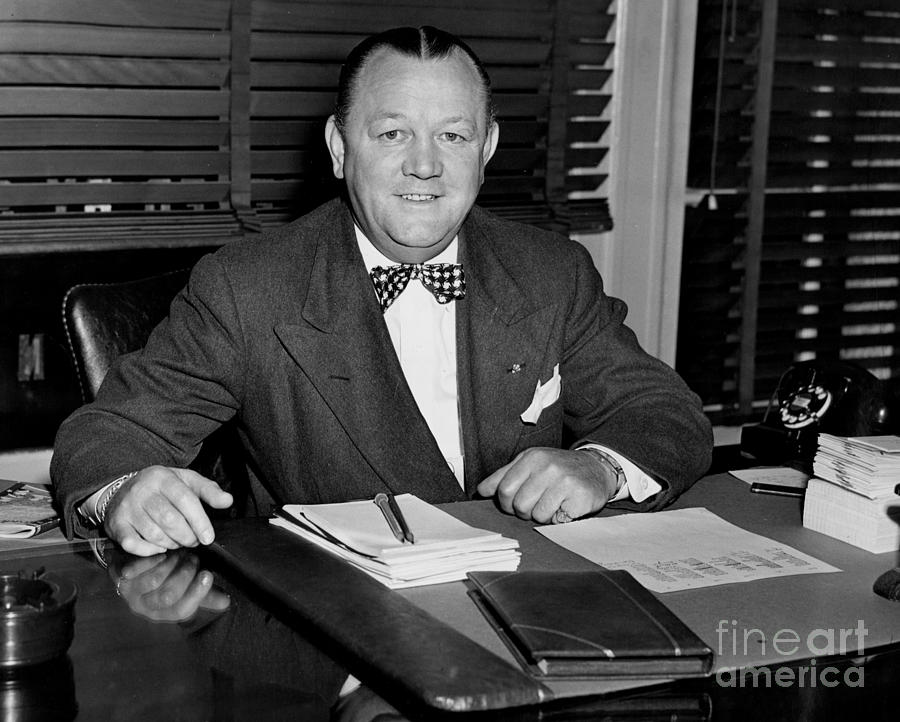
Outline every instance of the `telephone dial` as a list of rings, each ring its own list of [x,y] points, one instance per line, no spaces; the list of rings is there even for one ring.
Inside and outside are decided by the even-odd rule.
[[[811,472],[819,431],[841,436],[860,436],[890,434],[900,432],[900,406],[894,384],[880,380],[867,370],[852,363],[811,361],[794,364],[781,377],[761,423],[745,427],[741,436],[741,452],[752,457],[760,464],[792,464]]]

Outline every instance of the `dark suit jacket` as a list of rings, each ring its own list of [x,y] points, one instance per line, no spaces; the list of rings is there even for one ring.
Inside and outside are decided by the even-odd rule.
[[[621,452],[663,483],[664,491],[641,506],[654,509],[666,504],[707,469],[711,450],[711,431],[697,398],[669,367],[645,353],[624,323],[625,303],[606,296],[589,256],[578,243],[532,227],[505,221],[475,207],[460,232],[460,255],[466,269],[467,295],[457,306],[458,389],[465,462],[465,493],[446,464],[406,384],[356,243],[350,214],[341,201],[332,201],[297,221],[254,240],[231,244],[202,259],[143,351],[122,357],[109,373],[94,403],[77,410],[59,429],[51,471],[70,534],[73,527],[73,505],[118,475],[153,464],[187,466],[208,434],[235,415],[255,490],[269,494],[273,502],[328,502],[372,496],[379,491],[412,492],[435,503],[471,497],[477,482],[530,446],[560,446],[566,440],[592,440]],[[558,363],[562,380],[562,397],[531,426],[519,419],[533,397],[537,381],[546,382]]]

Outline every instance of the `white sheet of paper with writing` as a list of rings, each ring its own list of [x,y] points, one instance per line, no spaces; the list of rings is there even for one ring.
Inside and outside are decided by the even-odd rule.
[[[651,591],[666,592],[790,575],[841,571],[836,568],[782,543],[748,531],[726,521],[704,508],[691,508],[644,514],[630,514],[581,520],[561,525],[537,527],[537,531],[556,543],[608,569],[625,569]]]

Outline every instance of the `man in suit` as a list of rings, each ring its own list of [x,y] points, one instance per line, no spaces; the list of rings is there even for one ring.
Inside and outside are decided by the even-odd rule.
[[[502,510],[543,523],[565,521],[599,511],[609,500],[641,510],[665,506],[707,469],[711,450],[710,426],[694,396],[670,368],[644,352],[623,322],[627,310],[621,301],[608,297],[585,249],[561,236],[500,219],[473,205],[499,136],[486,72],[474,54],[459,39],[432,28],[402,28],[366,40],[351,53],[342,71],[336,110],[325,129],[335,175],[346,182],[346,195],[259,239],[231,244],[201,260],[143,351],[123,357],[112,367],[94,403],[77,410],[59,429],[51,471],[69,533],[91,534],[102,528],[127,551],[143,555],[212,541],[213,532],[205,507],[227,508],[233,499],[214,482],[186,469],[204,439],[224,422],[236,420],[255,496],[271,502],[330,502],[372,496],[379,491],[412,492],[431,502],[493,496]]]

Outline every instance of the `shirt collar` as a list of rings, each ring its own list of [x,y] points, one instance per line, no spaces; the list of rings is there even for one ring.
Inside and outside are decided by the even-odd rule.
[[[363,258],[366,268],[371,269],[377,266],[390,267],[399,263],[388,258],[370,242],[358,226],[354,224],[356,240]],[[427,263],[456,263],[458,252],[458,234],[448,246],[435,257],[427,261]]]

